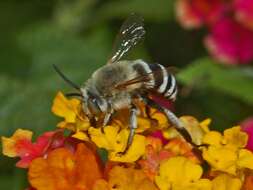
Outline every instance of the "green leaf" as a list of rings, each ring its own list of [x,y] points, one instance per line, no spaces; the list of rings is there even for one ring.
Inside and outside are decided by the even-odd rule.
[[[56,64],[65,74],[79,85],[83,84],[95,70],[106,63],[110,51],[108,39],[109,32],[105,27],[98,28],[91,33],[87,33],[85,37],[70,32],[66,32],[50,23],[41,23],[38,25],[34,25],[24,31],[19,37],[20,46],[31,58],[31,64],[26,79],[22,81],[16,79],[12,77],[0,76],[0,93],[1,97],[0,101],[1,105],[0,114],[0,131],[1,135],[10,135],[18,128],[25,128],[34,131],[37,135],[48,130],[55,130],[56,118],[51,112],[51,107],[53,99],[57,91],[69,92],[73,91],[57,74],[53,69],[52,64]]]
[[[246,72],[238,67],[226,66],[217,64],[212,60],[208,58],[203,58],[198,60],[191,64],[176,76],[183,83],[187,85],[193,85],[197,87],[202,87],[211,88],[222,92],[234,97],[236,97],[249,104],[253,105],[253,77],[247,73],[253,73],[252,72],[252,68],[248,68],[248,72]]]
[[[88,33],[83,37],[74,33],[65,31],[51,23],[40,23],[37,25],[32,27],[28,30],[24,31],[22,35],[20,35],[20,44],[32,57],[33,61],[30,72],[30,75],[33,80],[42,81],[48,86],[52,84],[53,80],[58,78],[52,67],[53,63],[57,65],[65,72],[67,69],[66,75],[73,79],[82,83],[90,76],[93,71],[106,63],[111,49],[109,40],[110,32],[104,27],[96,28],[92,33]]]
[[[98,18],[104,19],[108,18],[112,18],[116,17],[120,18],[124,18],[124,19],[132,13],[137,13],[141,15],[147,20],[157,22],[163,22],[168,20],[172,18],[173,17],[174,1],[175,0],[169,0],[171,1],[165,0],[130,0],[126,1],[110,1],[102,6],[100,10],[98,10],[96,14]]]
[[[97,2],[97,0],[84,0],[86,1],[80,0],[73,0],[71,1],[59,1],[57,6],[56,7],[54,15],[54,19],[56,24],[60,27],[67,31],[79,31],[88,26],[90,21],[91,21],[90,16],[92,14],[94,14],[93,9],[94,6]]]

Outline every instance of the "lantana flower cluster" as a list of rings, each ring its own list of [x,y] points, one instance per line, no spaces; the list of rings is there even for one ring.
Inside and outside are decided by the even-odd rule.
[[[208,33],[204,40],[205,45],[212,56],[221,62],[231,64],[243,64],[250,63],[253,59],[253,0],[177,0],[176,7],[176,12],[178,20],[183,27],[187,29],[198,29],[202,27],[207,27]]]
[[[195,145],[186,141],[175,129],[166,118],[164,114],[154,109],[149,110],[149,115],[145,105],[139,104],[138,128],[130,148],[124,153],[127,143],[129,133],[128,122],[129,115],[128,110],[123,110],[114,115],[111,122],[102,129],[99,118],[95,125],[90,122],[83,112],[81,102],[77,99],[68,99],[60,91],[55,97],[52,108],[52,112],[63,119],[57,126],[55,130],[44,133],[32,142],[33,131],[19,129],[10,137],[2,137],[3,155],[20,158],[16,166],[27,170],[30,190],[243,190],[253,190],[253,152],[245,147],[249,142],[248,134],[242,130],[240,126],[236,126],[227,129],[222,133],[211,129],[210,124],[211,120],[207,119],[201,122],[191,116],[184,116],[180,118],[191,137]]]

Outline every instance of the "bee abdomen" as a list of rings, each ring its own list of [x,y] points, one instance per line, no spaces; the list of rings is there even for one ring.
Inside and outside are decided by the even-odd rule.
[[[144,87],[148,89],[151,89],[164,96],[170,99],[174,99],[176,98],[177,90],[176,81],[174,76],[168,72],[168,71],[163,65],[157,64],[148,64],[143,61],[139,61],[138,63],[134,65],[134,68],[140,76],[148,74],[150,78],[148,81],[143,83]]]

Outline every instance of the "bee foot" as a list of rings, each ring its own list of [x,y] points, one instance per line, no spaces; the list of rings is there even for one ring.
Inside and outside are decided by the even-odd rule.
[[[120,152],[116,153],[116,156],[121,157],[125,154],[125,150],[124,152]]]

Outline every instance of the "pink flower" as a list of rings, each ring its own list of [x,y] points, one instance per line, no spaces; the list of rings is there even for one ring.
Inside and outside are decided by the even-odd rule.
[[[213,57],[222,62],[230,64],[247,63],[253,59],[253,31],[246,28],[236,21],[231,18],[223,18],[214,25],[211,29],[211,33],[206,37],[205,42],[206,46]]]
[[[184,28],[188,28],[189,29],[194,28],[198,28],[205,24],[209,25],[214,23],[223,15],[225,10],[226,10],[226,4],[221,0],[178,0],[176,3],[176,15],[178,19],[178,20]]]
[[[253,117],[251,117],[247,119],[242,122],[241,124],[243,131],[245,131],[248,135],[248,143],[246,147],[247,148],[252,151],[253,151]]]
[[[155,131],[150,135],[153,137],[160,139],[163,145],[167,144],[169,142],[163,135],[163,134],[161,130],[157,130]]]
[[[250,28],[253,29],[253,1],[251,0],[235,0],[234,4],[235,12],[235,16],[237,20],[245,26]]]

